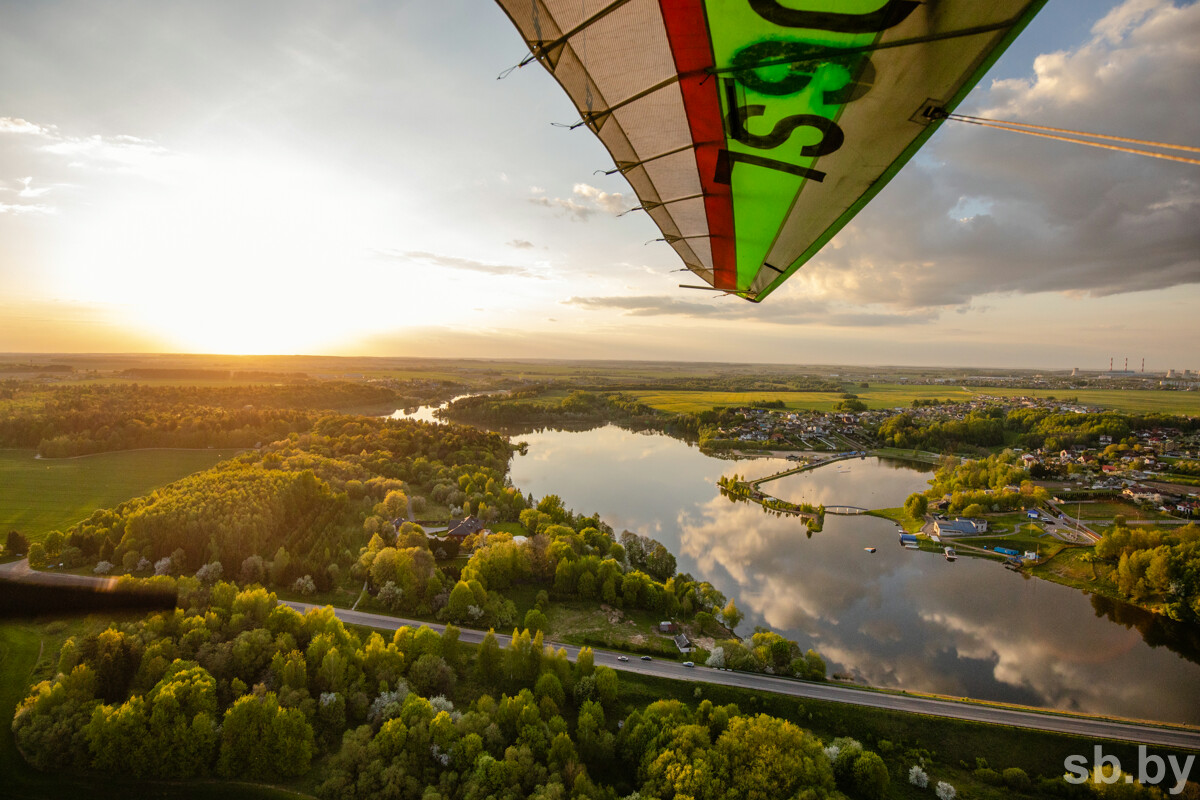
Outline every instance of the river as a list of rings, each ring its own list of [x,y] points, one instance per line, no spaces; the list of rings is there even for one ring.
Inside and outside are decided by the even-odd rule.
[[[781,459],[722,460],[702,454],[696,446],[661,434],[635,433],[611,425],[586,431],[544,430],[512,436],[528,444],[526,455],[514,455],[510,472],[514,486],[537,497],[557,493],[569,509],[598,514],[618,532],[627,529],[659,539],[678,557],[678,569],[715,585],[747,615],[737,632],[748,637],[756,625],[765,625],[823,654],[830,671],[870,685],[1150,720],[1200,723],[1200,632],[1129,606],[1007,570],[998,563],[963,557],[951,563],[937,554],[902,549],[895,524],[876,517],[827,515],[824,530],[809,536],[799,520],[766,513],[757,505],[722,498],[714,482],[722,475],[764,476],[796,465]],[[930,466],[870,458],[842,461],[766,484],[762,488],[787,500],[874,508],[899,506],[910,493],[927,488]]]

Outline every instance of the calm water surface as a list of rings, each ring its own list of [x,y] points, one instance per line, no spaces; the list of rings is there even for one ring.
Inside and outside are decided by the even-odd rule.
[[[528,454],[513,457],[512,483],[537,497],[554,492],[577,512],[597,512],[617,530],[628,529],[657,538],[678,556],[679,570],[714,584],[746,613],[742,634],[763,623],[823,653],[833,671],[875,685],[1130,717],[1200,723],[1200,659],[1197,632],[1130,607],[1008,571],[997,564],[963,557],[951,564],[935,554],[903,550],[893,524],[877,518],[827,516],[824,531],[808,537],[798,521],[769,515],[756,505],[729,502],[714,485],[721,474],[766,475],[795,465],[780,459],[729,461],[704,456],[695,446],[662,435],[634,433],[612,426],[582,432],[544,431],[513,436],[528,443]],[[899,506],[908,494],[927,487],[928,467],[856,458],[767,484],[764,488],[788,500],[874,508]]]

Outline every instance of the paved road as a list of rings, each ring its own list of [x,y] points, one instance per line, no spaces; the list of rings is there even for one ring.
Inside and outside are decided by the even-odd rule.
[[[117,580],[111,577],[87,576],[64,573],[35,571],[30,567],[27,559],[23,558],[17,561],[0,564],[0,579],[47,585],[65,585],[104,588],[115,586]]]
[[[660,660],[644,661],[633,655],[629,661],[618,661],[619,652],[595,649],[595,663],[624,671],[679,680],[731,686],[803,698],[809,698],[906,712],[1077,735],[1097,739],[1111,739],[1200,751],[1200,728],[1117,721],[1050,712],[1030,711],[959,701],[867,690],[834,684],[807,682],[767,675],[717,670],[701,666],[688,668],[671,661]],[[30,570],[25,559],[0,565],[0,579],[58,585],[108,586],[114,579]],[[335,607],[335,615],[345,623],[390,630],[406,625],[416,627],[426,625],[441,633],[443,625]],[[460,628],[460,641],[479,644],[487,632]],[[279,601],[303,613],[322,606],[290,601]],[[578,654],[578,646],[547,642],[563,648],[573,660]],[[497,636],[503,646],[506,637]]]
[[[634,655],[628,662],[617,661],[618,652],[596,649],[594,663],[625,671],[674,679],[732,686],[787,695],[943,717],[1070,734],[1096,739],[1111,739],[1200,751],[1200,729],[1117,721],[1049,712],[1030,711],[965,702],[866,690],[833,684],[807,682],[766,675],[718,670],[700,666],[688,668],[671,661],[643,661]],[[364,612],[335,609],[336,616],[345,623],[393,630],[402,625],[426,625],[440,632],[445,628],[441,625]],[[480,643],[487,632],[461,628],[460,642]],[[281,601],[301,612],[319,607],[311,604]],[[571,659],[577,655],[579,647],[547,642],[565,648]],[[503,647],[507,637],[498,636]]]

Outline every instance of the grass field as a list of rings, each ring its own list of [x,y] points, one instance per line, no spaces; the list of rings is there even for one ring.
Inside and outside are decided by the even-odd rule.
[[[872,410],[911,406],[913,400],[948,399],[963,401],[981,395],[1007,397],[1020,396],[1074,398],[1080,403],[1131,413],[1160,412],[1174,414],[1200,414],[1200,393],[1148,390],[1052,390],[981,388],[935,385],[871,384],[869,388],[856,388],[852,390]],[[782,400],[789,410],[831,411],[841,399],[837,392],[722,392],[700,391],[634,391],[630,393],[652,407],[671,412],[696,412],[710,409],[715,406],[735,406],[760,401]]]
[[[0,450],[0,532],[17,529],[33,541],[41,540],[51,530],[64,530],[99,508],[111,506],[128,499],[146,494],[153,489],[210,466],[234,454],[234,450],[147,450],[106,453],[70,459],[34,459],[34,450]]]
[[[1064,503],[1062,509],[1072,515],[1077,513],[1082,520],[1111,520],[1119,515],[1124,516],[1128,520],[1164,520],[1173,518],[1158,511],[1145,511],[1134,505],[1120,502],[1098,502]]]

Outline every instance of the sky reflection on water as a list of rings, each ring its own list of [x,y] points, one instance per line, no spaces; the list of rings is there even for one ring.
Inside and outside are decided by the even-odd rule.
[[[513,437],[529,443],[528,455],[514,457],[511,472],[514,485],[537,496],[555,492],[575,511],[600,513],[618,532],[626,528],[658,538],[679,557],[679,569],[714,584],[748,613],[740,631],[748,635],[756,624],[765,624],[825,654],[831,669],[875,685],[1142,718],[1200,723],[1200,666],[1171,650],[1195,654],[1183,641],[1195,633],[1123,605],[1120,615],[1131,627],[1111,621],[1104,612],[1111,605],[1069,588],[1016,574],[995,563],[963,558],[951,564],[937,555],[900,549],[894,524],[878,518],[828,516],[824,530],[809,537],[798,520],[766,514],[757,506],[720,497],[714,481],[723,474],[766,475],[795,465],[781,459],[730,461],[707,457],[686,443],[660,435],[634,433],[612,426],[588,431],[542,431]],[[853,459],[767,484],[764,488],[787,500],[874,507],[899,506],[908,494],[925,487],[929,474],[922,468],[871,459]],[[1151,627],[1168,647],[1148,645],[1138,629]]]

